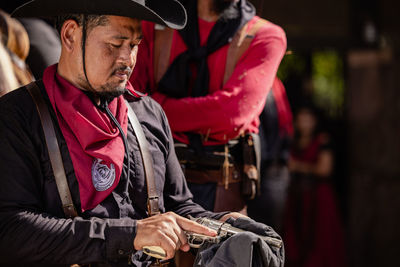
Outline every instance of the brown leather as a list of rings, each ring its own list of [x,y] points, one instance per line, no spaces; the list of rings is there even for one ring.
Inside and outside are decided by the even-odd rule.
[[[233,39],[228,49],[223,84],[227,82],[233,73],[235,67],[240,58],[249,47],[259,29],[267,23],[267,21],[263,19],[259,18],[249,29],[248,23],[243,26],[236,34]]]
[[[148,215],[152,216],[160,213],[158,200],[159,200],[155,184],[154,170],[153,165],[153,159],[149,151],[148,143],[140,123],[137,118],[133,110],[128,102],[126,102],[128,109],[128,118],[132,125],[135,135],[137,138],[139,148],[142,157],[146,180],[147,185],[148,197],[147,205],[148,207]]]
[[[216,194],[214,207],[213,211],[216,212],[229,211],[236,212],[240,212],[246,215],[246,204],[244,199],[241,193],[241,183],[234,183],[229,185],[227,190],[224,185],[218,185],[216,189]]]
[[[174,260],[175,266],[180,267],[191,267],[194,265],[195,257],[191,251],[186,252],[179,250],[178,250],[175,255]]]
[[[52,122],[48,108],[44,101],[39,88],[34,81],[26,86],[28,91],[31,95],[36,105],[42,125],[44,133],[52,168],[54,174],[57,187],[62,204],[62,207],[66,217],[71,218],[78,216],[74,205],[72,199],[71,194],[69,189],[61,156],[57,139],[55,134],[53,122]]]
[[[225,185],[225,181],[222,168],[220,170],[192,169],[185,169],[185,173],[186,181],[190,182],[191,183],[201,184],[208,183],[216,183],[219,185]],[[228,180],[228,184],[238,183],[241,182],[241,176],[239,171],[237,167],[233,166],[229,166]]]
[[[172,260],[160,260],[156,259],[150,266],[151,267],[165,267],[169,266],[172,267],[176,265],[174,265]]]

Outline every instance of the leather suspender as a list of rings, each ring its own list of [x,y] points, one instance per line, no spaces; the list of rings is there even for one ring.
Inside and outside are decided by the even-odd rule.
[[[67,218],[72,218],[78,216],[74,205],[68,185],[57,139],[55,134],[53,121],[52,120],[47,106],[44,101],[39,88],[35,82],[33,82],[25,87],[31,95],[37,108],[43,129],[51,163],[57,187],[61,200],[64,212]],[[159,198],[156,190],[154,172],[152,158],[149,149],[148,143],[143,132],[143,130],[134,112],[127,101],[128,113],[128,118],[131,123],[138,141],[139,149],[140,149],[144,167],[148,193],[148,199],[147,203],[149,217],[160,213],[159,208]]]
[[[50,159],[51,164],[55,178],[56,183],[59,194],[62,204],[63,211],[67,218],[72,218],[77,216],[76,210],[72,200],[71,194],[69,189],[61,156],[57,139],[55,134],[54,127],[48,108],[44,101],[39,88],[35,81],[26,86],[27,90],[31,95],[36,105],[39,115],[44,133]]]
[[[228,49],[223,84],[225,84],[231,76],[238,61],[243,54],[249,47],[259,29],[267,23],[265,19],[258,18],[250,28],[248,23],[245,25],[237,32],[232,41]]]
[[[138,142],[139,147],[141,154],[144,167],[145,174],[147,185],[148,196],[147,205],[149,217],[160,213],[159,208],[159,201],[158,203],[159,198],[157,194],[155,183],[154,171],[153,164],[153,160],[149,150],[149,146],[140,123],[137,118],[133,110],[128,102],[126,102],[128,109],[128,118],[131,123]]]

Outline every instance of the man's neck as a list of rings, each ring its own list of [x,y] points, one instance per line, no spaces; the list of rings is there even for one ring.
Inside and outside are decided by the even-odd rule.
[[[219,15],[214,12],[213,9],[213,0],[198,0],[197,8],[198,12],[198,17],[206,21],[211,21],[209,22],[216,21],[217,21],[219,17]]]

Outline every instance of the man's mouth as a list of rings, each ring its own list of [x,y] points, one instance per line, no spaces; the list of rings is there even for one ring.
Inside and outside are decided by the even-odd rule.
[[[128,72],[130,71],[117,71],[114,75],[121,79],[125,80],[128,79],[130,73]]]
[[[114,75],[120,79],[123,80],[127,80],[129,78],[132,71],[129,67],[125,67],[127,68],[120,68],[114,71],[113,75]]]

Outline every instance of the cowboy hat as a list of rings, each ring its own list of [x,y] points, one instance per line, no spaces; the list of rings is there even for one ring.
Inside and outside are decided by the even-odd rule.
[[[55,17],[60,15],[73,14],[110,15],[129,17],[150,21],[175,29],[182,29],[186,23],[186,12],[182,5],[177,0],[90,0],[65,0],[61,1],[51,0],[32,0],[18,7],[12,14],[13,17]]]

